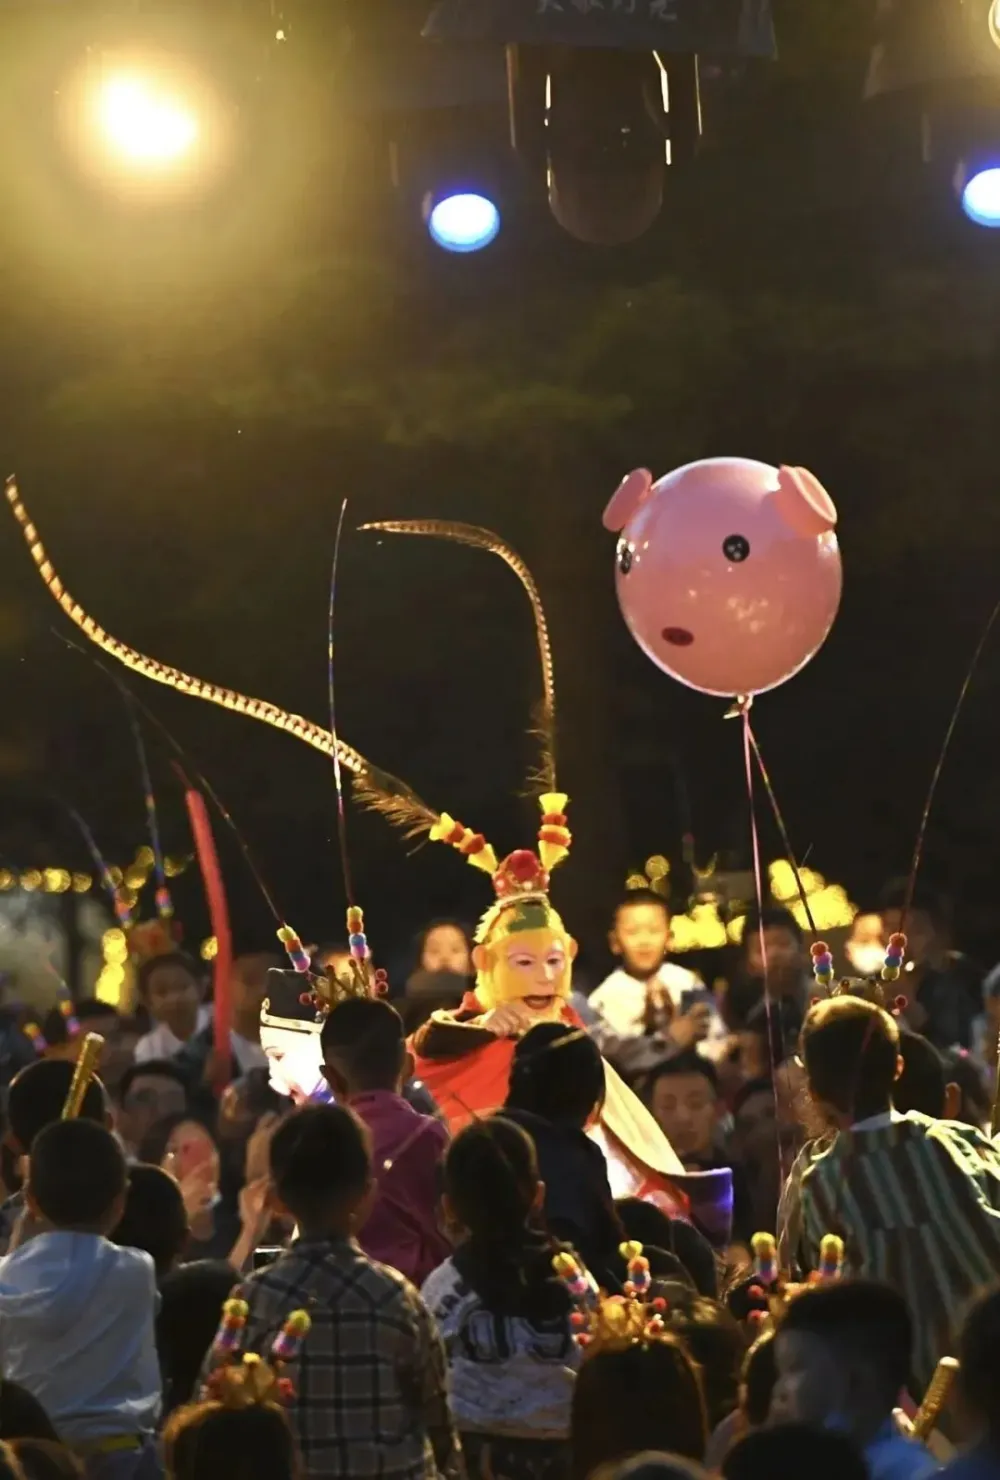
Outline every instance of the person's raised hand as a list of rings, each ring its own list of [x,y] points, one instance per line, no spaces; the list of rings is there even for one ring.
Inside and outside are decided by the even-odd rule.
[[[689,1048],[705,1039],[710,1031],[712,1012],[710,1004],[706,1002],[696,1002],[687,1013],[675,1017],[667,1029],[667,1035],[676,1046],[683,1050]]]
[[[248,1185],[267,1179],[269,1171],[269,1160],[270,1144],[276,1129],[282,1118],[277,1112],[266,1112],[259,1120],[247,1143],[245,1154],[244,1169],[245,1180]]]
[[[499,1038],[516,1036],[525,1032],[531,1027],[535,1017],[523,1002],[512,1000],[500,1004],[485,1014],[479,1026]]]
[[[269,1182],[267,1175],[247,1183],[240,1190],[238,1202],[241,1225],[251,1242],[255,1244],[263,1232],[269,1220],[269,1210],[267,1206],[267,1197]]]

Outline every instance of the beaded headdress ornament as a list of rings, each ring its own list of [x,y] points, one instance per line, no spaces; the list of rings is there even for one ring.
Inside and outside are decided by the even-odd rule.
[[[667,1331],[667,1301],[660,1297],[651,1298],[651,1282],[649,1262],[643,1254],[643,1246],[634,1240],[620,1244],[620,1252],[627,1265],[627,1277],[623,1295],[607,1295],[602,1292],[591,1274],[570,1251],[562,1251],[554,1256],[552,1267],[566,1286],[574,1304],[571,1320],[577,1344],[586,1351],[588,1357],[600,1351],[619,1351],[665,1338]]]
[[[290,1314],[271,1346],[267,1360],[253,1352],[239,1353],[249,1307],[243,1299],[231,1298],[224,1305],[221,1323],[212,1348],[212,1355],[218,1364],[206,1379],[203,1396],[231,1409],[242,1409],[260,1405],[289,1403],[294,1397],[294,1386],[283,1371],[299,1354],[311,1326],[311,1320],[307,1311],[300,1309]]]

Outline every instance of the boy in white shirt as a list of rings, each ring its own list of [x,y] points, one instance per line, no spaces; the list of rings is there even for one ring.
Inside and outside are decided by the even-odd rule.
[[[632,890],[616,908],[609,942],[612,952],[621,959],[622,966],[610,974],[589,998],[589,1006],[598,1016],[597,1038],[604,1031],[624,1040],[654,1035],[662,1044],[662,1057],[694,1047],[712,1059],[720,1058],[728,1046],[728,1035],[710,993],[695,973],[667,961],[670,939],[670,912],[666,899],[651,890]]]
[[[138,992],[154,1023],[153,1029],[138,1040],[134,1055],[136,1063],[171,1059],[182,1050],[187,1042],[208,1025],[211,1018],[210,1010],[203,1004],[203,988],[195,962],[182,951],[174,951],[149,958],[141,965],[138,976]]]

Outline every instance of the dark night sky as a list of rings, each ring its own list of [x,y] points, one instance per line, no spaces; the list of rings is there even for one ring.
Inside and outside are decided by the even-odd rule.
[[[692,457],[728,452],[811,465],[839,503],[846,582],[842,611],[825,649],[801,676],[757,705],[754,722],[798,851],[862,903],[907,866],[927,785],[969,656],[997,594],[995,484],[998,271],[994,254],[956,245],[933,211],[876,222],[867,199],[798,214],[802,139],[788,123],[828,105],[792,51],[790,92],[751,103],[766,122],[750,185],[747,160],[718,151],[678,193],[660,230],[636,252],[592,255],[558,238],[531,200],[492,263],[432,262],[416,234],[371,246],[389,208],[369,169],[342,176],[327,158],[329,194],[310,188],[292,211],[291,192],[255,206],[161,230],[161,247],[32,177],[24,160],[7,171],[19,208],[0,242],[3,279],[1,445],[67,585],[112,633],[165,661],[326,722],[325,621],[330,554],[340,498],[351,495],[349,525],[392,515],[459,518],[498,527],[535,569],[554,631],[564,770],[581,851],[558,886],[575,930],[594,941],[628,869],[656,850],[678,855],[686,791],[699,853],[747,864],[749,839],[739,734],[719,702],[690,693],[655,670],[631,642],[614,604],[613,547],[599,514],[623,471],[644,462],[660,473]],[[525,733],[538,682],[528,610],[512,576],[488,556],[427,543],[351,535],[340,578],[338,696],[341,730],[354,745],[506,848],[532,840],[534,815],[515,799],[532,752]],[[116,859],[143,841],[142,799],[123,710],[110,684],[50,635],[59,619],[9,521],[0,531],[0,862],[85,865],[85,852],[48,792],[73,798]],[[303,935],[339,935],[343,897],[334,851],[331,767],[284,736],[150,686],[138,690],[197,759],[238,819],[280,904]],[[928,837],[927,874],[961,894],[963,935],[983,955],[1000,955],[995,893],[1000,795],[995,766],[999,655],[992,648],[966,703]],[[378,819],[351,817],[352,855],[374,938],[397,950],[420,921],[437,912],[475,917],[485,903],[482,880],[441,848],[409,861]],[[229,837],[219,838],[242,940],[266,941],[272,928]],[[168,847],[185,846],[184,816],[165,747],[148,735]],[[196,933],[201,901],[189,876],[180,899]],[[815,113],[812,133],[824,150],[830,113]],[[761,805],[765,850],[776,852],[774,831]]]

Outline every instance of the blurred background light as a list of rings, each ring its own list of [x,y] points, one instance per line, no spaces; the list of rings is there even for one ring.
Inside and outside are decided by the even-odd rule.
[[[965,185],[961,195],[961,205],[966,216],[977,225],[989,228],[1000,228],[1000,167],[991,167],[974,173]]]
[[[444,197],[431,206],[427,218],[428,230],[433,241],[444,250],[456,253],[473,253],[488,247],[497,237],[501,228],[500,210],[488,197],[475,193],[459,193]]]

